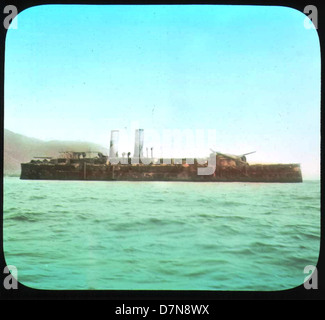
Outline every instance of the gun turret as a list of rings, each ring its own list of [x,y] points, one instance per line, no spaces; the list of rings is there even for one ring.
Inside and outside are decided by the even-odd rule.
[[[240,155],[235,155],[222,153],[217,151],[214,151],[213,149],[209,149],[218,156],[218,155],[230,159],[237,161],[244,162],[246,163],[246,155],[251,154],[257,152],[255,151],[251,152]]]

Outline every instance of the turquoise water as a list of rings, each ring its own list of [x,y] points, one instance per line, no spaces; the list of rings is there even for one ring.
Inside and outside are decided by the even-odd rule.
[[[320,243],[320,181],[307,181],[300,184],[148,182],[29,181],[9,177],[4,179],[4,217],[3,238],[6,263],[17,267],[19,282],[30,287],[40,289],[92,289],[135,290],[139,289],[162,290],[279,290],[292,288],[302,284],[306,276],[303,271],[306,265],[317,265]]]

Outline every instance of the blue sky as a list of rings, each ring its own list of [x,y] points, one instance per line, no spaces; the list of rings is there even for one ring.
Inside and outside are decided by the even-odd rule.
[[[198,130],[206,134],[210,130],[215,133],[215,141],[201,143],[197,138],[195,145],[185,145],[177,156],[208,155],[209,147],[225,152],[239,154],[256,150],[248,159],[252,162],[301,163],[304,175],[313,178],[319,176],[320,146],[320,49],[317,30],[304,28],[305,14],[287,7],[190,5],[186,6],[148,6],[45,5],[29,8],[17,16],[17,29],[8,30],[5,53],[5,128],[29,136],[46,140],[83,140],[95,142],[108,147],[111,129],[125,130],[130,135],[120,139],[120,151],[133,151],[133,132],[136,127],[145,128],[145,145],[155,147],[156,155],[168,155],[176,149],[168,150],[169,143],[153,138],[152,130],[161,135],[169,129],[172,136],[183,130],[191,131],[196,139]]]

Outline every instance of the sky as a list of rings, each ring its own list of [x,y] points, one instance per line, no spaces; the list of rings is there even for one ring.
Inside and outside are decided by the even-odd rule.
[[[44,140],[70,140],[95,142],[108,148],[111,130],[120,130],[119,153],[133,151],[134,129],[143,128],[145,149],[154,147],[154,156],[208,156],[210,149],[237,155],[252,151],[257,152],[247,157],[249,163],[301,163],[304,178],[318,178],[320,173],[320,49],[317,31],[306,26],[304,14],[292,8],[263,6],[177,5],[43,5],[26,9],[16,17],[16,29],[8,29],[5,46],[5,96],[4,127],[17,133]]]

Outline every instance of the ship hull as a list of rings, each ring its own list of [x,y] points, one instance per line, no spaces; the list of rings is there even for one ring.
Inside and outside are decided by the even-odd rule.
[[[81,180],[104,181],[175,181],[198,182],[258,182],[297,183],[302,182],[302,176],[299,164],[269,164],[248,165],[240,168],[236,167],[217,167],[213,173],[209,175],[198,175],[198,165],[192,165],[188,166],[178,165],[123,165],[91,164],[83,163],[79,165],[32,163],[23,163],[21,166],[21,179],[38,180]]]

